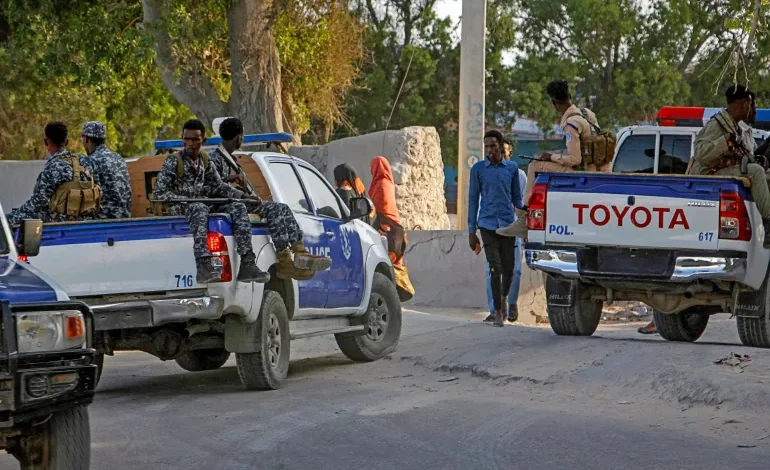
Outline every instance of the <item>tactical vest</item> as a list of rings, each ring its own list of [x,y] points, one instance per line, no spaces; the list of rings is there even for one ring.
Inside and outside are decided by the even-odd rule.
[[[572,117],[577,116],[583,117],[589,125],[591,130],[591,136],[586,136],[580,133],[580,145],[582,161],[580,166],[584,168],[592,164],[598,167],[612,161],[614,157],[617,137],[613,132],[601,129],[598,125],[593,124],[588,118],[585,108],[581,108],[581,113],[573,113],[567,116],[567,120]]]
[[[101,201],[102,193],[100,187],[95,183],[90,171],[81,165],[78,157],[73,155],[70,160],[67,156],[56,157],[71,164],[73,171],[73,179],[58,186],[51,198],[49,205],[49,211],[52,216],[63,214],[72,221],[80,217],[97,215],[101,209]],[[86,175],[87,181],[81,181],[80,175]]]
[[[182,177],[184,172],[183,163],[183,157],[180,151],[176,155],[177,164],[176,169],[176,174],[178,179]],[[209,158],[208,154],[204,152],[200,152],[200,156],[203,161],[203,166],[204,170],[208,170],[209,166]]]

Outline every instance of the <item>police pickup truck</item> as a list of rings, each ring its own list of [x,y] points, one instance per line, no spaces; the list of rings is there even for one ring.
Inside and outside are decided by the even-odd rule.
[[[525,252],[528,265],[547,274],[545,285],[549,319],[553,330],[560,335],[591,335],[597,328],[604,303],[623,300],[641,301],[653,307],[656,326],[662,337],[671,341],[696,341],[704,331],[711,314],[728,311],[736,316],[740,339],[744,345],[770,348],[770,292],[768,288],[768,267],[770,251],[763,248],[764,229],[746,180],[741,178],[684,175],[693,147],[696,119],[703,115],[703,108],[663,108],[659,114],[660,126],[628,129],[620,134],[612,173],[545,173],[538,175],[529,200],[528,235]],[[686,127],[668,127],[681,119],[683,114]],[[767,134],[757,130],[754,138],[760,139]]]
[[[266,284],[236,282],[239,258],[235,248],[229,215],[212,214],[209,219],[208,245],[222,269],[220,280],[204,285],[197,284],[192,239],[185,217],[151,216],[151,196],[156,176],[167,154],[142,157],[128,162],[134,200],[131,219],[44,224],[40,254],[31,262],[59,283],[72,297],[89,305],[95,314],[95,346],[101,356],[123,350],[141,350],[165,360],[174,360],[188,372],[219,369],[234,352],[241,382],[249,389],[277,389],[288,374],[291,340],[333,334],[341,351],[353,361],[374,361],[395,350],[401,333],[401,306],[395,286],[392,265],[381,235],[360,219],[372,209],[368,199],[357,198],[346,208],[329,183],[317,170],[305,162],[280,153],[262,152],[236,153],[241,166],[262,199],[283,202],[291,207],[304,233],[304,242],[310,251],[332,257],[332,267],[305,281],[281,280],[274,275],[277,259],[266,224],[253,220],[252,240],[259,268],[272,274],[272,280]],[[245,135],[246,144],[291,142],[292,137],[285,134]],[[181,148],[182,141],[155,142],[159,151]],[[207,143],[217,145],[216,136]]]
[[[18,459],[22,469],[88,469],[90,461],[90,432],[87,406],[91,403],[96,380],[97,366],[92,364],[95,352],[91,347],[91,314],[86,304],[71,301],[55,282],[24,261],[29,257],[36,255],[40,245],[41,221],[25,220],[21,228],[18,245],[13,242],[10,229],[0,206],[0,447]]]

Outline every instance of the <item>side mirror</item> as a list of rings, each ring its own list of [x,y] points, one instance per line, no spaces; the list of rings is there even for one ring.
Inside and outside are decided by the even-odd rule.
[[[368,216],[371,212],[373,210],[371,201],[367,198],[363,197],[355,197],[350,200],[350,219],[359,219]]]
[[[34,219],[24,219],[20,227],[19,242],[17,248],[18,254],[29,257],[35,256],[39,254],[41,242],[43,226],[42,220]]]

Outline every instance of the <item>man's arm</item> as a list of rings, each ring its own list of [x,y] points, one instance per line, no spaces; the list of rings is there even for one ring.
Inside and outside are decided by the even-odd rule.
[[[154,198],[162,200],[170,198],[175,195],[174,190],[177,176],[176,173],[177,162],[176,155],[171,155],[165,160],[160,172],[157,177],[153,193]]]
[[[566,144],[566,150],[561,153],[551,155],[551,161],[562,165],[571,167],[581,164],[582,158],[580,144],[580,131],[576,124],[568,121],[564,128]]]
[[[468,229],[469,233],[473,234],[477,231],[478,215],[479,208],[480,188],[479,174],[476,166],[474,165],[471,169],[469,182],[468,201]]]
[[[521,188],[519,178],[519,172],[517,163],[511,162],[513,169],[512,179],[511,186],[511,193],[512,203],[515,208],[522,209],[524,205],[522,200],[523,196],[523,188]]]
[[[8,217],[9,224],[19,224],[22,220],[32,218],[45,220],[44,214],[49,213],[50,200],[57,187],[63,182],[70,181],[69,174],[65,172],[69,165],[68,163],[53,157],[46,164],[41,172],[38,176],[32,195],[18,210],[11,213]]]
[[[709,167],[716,166],[720,159],[727,154],[732,153],[727,141],[727,137],[721,130],[718,123],[711,119],[696,137],[694,158],[703,165]]]
[[[241,191],[236,189],[223,181],[220,176],[214,165],[209,165],[209,167],[206,171],[204,185],[210,195],[228,198],[241,199],[244,193]]]

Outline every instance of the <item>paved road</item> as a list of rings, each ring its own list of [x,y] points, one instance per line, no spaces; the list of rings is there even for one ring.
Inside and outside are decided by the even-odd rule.
[[[674,345],[655,339],[638,340],[628,327],[606,327],[594,338],[557,338],[547,329],[510,326],[501,330],[455,317],[407,313],[402,343],[394,357],[371,364],[353,364],[337,353],[332,340],[318,339],[293,344],[295,358],[287,386],[280,391],[256,393],[242,390],[232,360],[218,372],[190,373],[140,353],[125,353],[107,359],[104,376],[91,411],[94,470],[165,469],[534,469],[765,469],[770,468],[770,439],[755,440],[770,432],[767,409],[762,399],[732,400],[733,387],[745,386],[749,397],[756,386],[768,390],[770,355],[752,350],[755,364],[741,374],[714,368],[714,375],[725,374],[730,380],[710,382],[689,370],[707,370],[686,362],[679,364],[673,360],[679,353],[692,361],[712,364],[713,356],[735,348],[731,324],[723,319],[712,324],[704,344]],[[0,469],[19,467],[6,456],[0,457]],[[757,445],[752,448],[738,448],[742,444]]]

